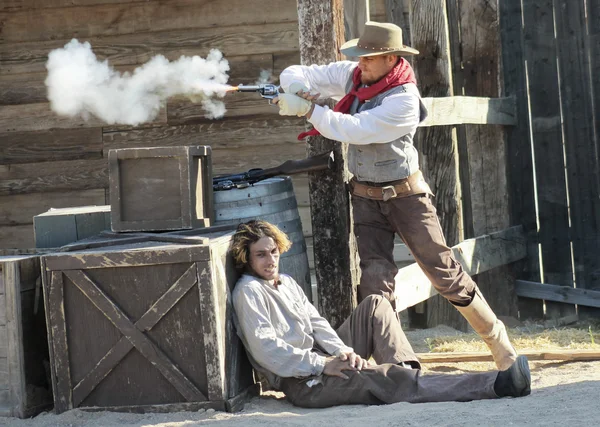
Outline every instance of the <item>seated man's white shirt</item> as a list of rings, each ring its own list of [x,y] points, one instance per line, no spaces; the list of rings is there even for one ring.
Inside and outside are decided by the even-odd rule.
[[[237,330],[247,350],[255,361],[263,368],[279,377],[307,377],[321,374],[325,365],[325,357],[313,351],[315,343],[329,354],[338,356],[341,352],[353,352],[352,348],[346,346],[326,320],[320,316],[316,309],[308,300],[301,288],[291,277],[281,274],[279,286],[275,287],[272,281],[263,280],[245,273],[237,283],[232,295],[234,305]]]

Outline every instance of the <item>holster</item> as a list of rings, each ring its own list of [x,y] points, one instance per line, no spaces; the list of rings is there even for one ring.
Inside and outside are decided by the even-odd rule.
[[[352,178],[350,185],[351,193],[356,196],[373,200],[386,201],[396,198],[400,198],[418,194],[428,194],[434,196],[428,184],[426,183],[420,170],[407,177],[407,178],[387,183],[380,186],[374,186],[359,182]]]

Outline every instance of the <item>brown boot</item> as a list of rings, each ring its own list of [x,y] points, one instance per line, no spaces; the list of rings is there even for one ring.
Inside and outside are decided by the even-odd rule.
[[[500,370],[506,370],[514,363],[517,357],[517,353],[510,343],[505,326],[496,316],[483,297],[477,290],[471,303],[465,307],[455,306],[472,327],[484,341],[490,349],[497,367]]]

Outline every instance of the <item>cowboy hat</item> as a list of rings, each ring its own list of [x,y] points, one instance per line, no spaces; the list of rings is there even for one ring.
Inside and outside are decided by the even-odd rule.
[[[352,57],[359,57],[381,55],[399,55],[399,56],[420,54],[418,50],[408,47],[403,44],[402,29],[395,24],[387,23],[380,23],[372,21],[367,21],[365,25],[363,32],[360,38],[348,41],[341,46],[340,50],[344,55]]]

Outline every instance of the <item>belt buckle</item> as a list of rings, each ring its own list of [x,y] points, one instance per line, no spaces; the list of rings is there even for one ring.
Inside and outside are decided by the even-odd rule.
[[[387,201],[398,196],[395,187],[391,185],[389,186],[382,187],[382,195],[383,201]]]

